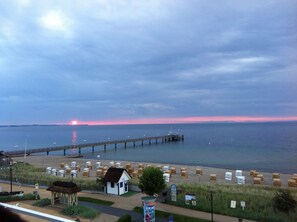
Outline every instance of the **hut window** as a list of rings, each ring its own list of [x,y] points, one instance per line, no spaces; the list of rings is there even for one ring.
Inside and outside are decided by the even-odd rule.
[[[120,188],[124,187],[123,186],[123,182],[120,182]]]
[[[114,182],[111,182],[111,187],[114,188]]]

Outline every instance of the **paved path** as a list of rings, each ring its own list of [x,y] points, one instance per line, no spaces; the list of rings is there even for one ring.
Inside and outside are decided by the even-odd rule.
[[[107,214],[115,216],[120,217],[127,214],[131,215],[133,221],[139,222],[143,221],[143,215],[140,213],[135,212],[131,210],[127,210],[119,208],[108,206],[100,205],[87,202],[84,202],[80,201],[79,204],[80,205],[86,206]],[[164,222],[168,222],[168,220],[166,219],[160,218],[156,218],[156,221]]]
[[[112,222],[117,220],[117,218],[125,214],[131,214],[136,221],[142,221],[142,215],[131,210],[133,210],[136,206],[142,207],[141,198],[146,195],[138,193],[129,197],[117,196],[109,195],[102,193],[98,193],[86,192],[84,191],[79,193],[79,196],[83,196],[88,197],[111,201],[115,203],[110,207],[109,206],[97,205],[92,206],[104,213],[92,221],[101,221]],[[210,220],[212,215],[209,213],[193,210],[161,203],[156,203],[156,209],[167,212],[172,213],[193,217]],[[238,218],[230,217],[222,215],[214,214],[214,222],[238,222]],[[37,208],[36,210],[60,216],[64,216],[59,213],[60,209],[56,206],[51,206],[44,208]],[[22,190],[26,193],[31,193],[35,190],[33,186],[24,186],[20,187],[13,184],[13,190]],[[43,188],[40,188],[39,191],[41,198],[50,198],[50,192]],[[0,182],[0,186],[3,190],[10,191],[10,187],[9,183],[4,183]],[[35,208],[29,204],[25,204],[21,203],[21,207]],[[244,219],[243,222],[254,222],[256,221],[248,220]],[[83,205],[91,205],[90,203],[80,202]],[[82,219],[81,222],[90,222],[90,220]],[[35,220],[31,219],[27,221],[38,222],[38,219]],[[161,219],[163,220],[158,219],[157,221],[169,221]]]

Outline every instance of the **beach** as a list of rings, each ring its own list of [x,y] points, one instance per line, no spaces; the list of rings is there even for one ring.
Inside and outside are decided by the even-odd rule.
[[[13,160],[17,162],[26,162],[38,167],[46,168],[51,167],[60,171],[62,164],[71,166],[71,162],[75,161],[81,168],[80,172],[78,172],[77,177],[88,179],[92,179],[96,177],[96,162],[100,162],[100,166],[108,168],[113,164],[125,168],[127,164],[133,167],[133,173],[130,173],[132,177],[134,173],[139,172],[138,169],[143,167],[144,168],[148,166],[158,167],[162,169],[175,169],[176,173],[171,174],[169,184],[189,183],[218,184],[237,184],[238,182],[236,178],[236,171],[241,171],[241,169],[227,169],[199,166],[193,166],[173,164],[161,164],[144,162],[113,160],[105,160],[97,159],[99,160],[80,158],[76,158],[69,156],[40,156],[30,155],[25,158],[23,157],[14,157]],[[273,186],[273,173],[267,172],[258,172],[262,177],[260,186]],[[242,170],[242,174],[245,178],[245,184],[250,185],[254,185],[254,176],[250,176],[250,171],[246,171]],[[280,176],[281,187],[288,187],[288,180],[292,178],[293,174],[282,174]],[[91,166],[89,177],[83,176],[83,169],[87,167],[87,161],[91,162]],[[232,173],[231,180],[226,180],[226,172]],[[210,176],[215,177],[215,180],[210,180]],[[203,173],[197,174],[197,170]],[[70,175],[65,175],[68,176],[70,179]],[[184,172],[182,177],[182,171]],[[139,174],[134,176],[139,176],[140,172]]]

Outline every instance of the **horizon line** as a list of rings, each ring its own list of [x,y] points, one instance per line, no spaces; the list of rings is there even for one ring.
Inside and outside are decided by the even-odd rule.
[[[247,116],[198,116],[196,117],[180,117],[172,118],[168,117],[164,118],[151,118],[133,119],[111,120],[86,121],[81,121],[77,119],[66,123],[66,125],[129,125],[148,124],[179,124],[202,123],[241,123],[256,122],[254,123],[261,122],[280,122],[297,121],[297,116],[283,117],[267,117],[259,116],[255,117]],[[65,123],[63,123],[59,125],[65,125]]]

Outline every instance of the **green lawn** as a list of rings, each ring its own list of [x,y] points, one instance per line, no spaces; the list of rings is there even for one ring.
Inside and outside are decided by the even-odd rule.
[[[102,205],[107,205],[109,206],[115,203],[111,201],[109,201],[98,199],[87,197],[78,197],[79,202],[80,201],[83,201],[97,204]]]

